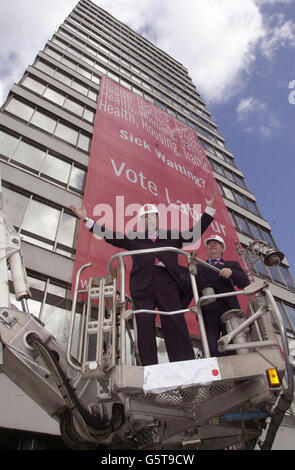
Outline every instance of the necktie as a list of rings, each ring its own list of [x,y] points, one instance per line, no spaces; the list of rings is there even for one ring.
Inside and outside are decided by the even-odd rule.
[[[157,232],[154,232],[149,234],[149,239],[153,240],[152,241],[152,242],[156,242],[157,236]],[[155,260],[155,265],[158,265],[160,262],[159,258],[156,255]]]

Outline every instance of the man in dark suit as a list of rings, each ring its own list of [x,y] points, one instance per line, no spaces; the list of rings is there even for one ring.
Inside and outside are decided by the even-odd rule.
[[[204,289],[209,287],[213,288],[215,293],[219,294],[227,292],[233,292],[235,286],[242,289],[250,283],[247,276],[237,261],[225,261],[222,257],[223,253],[226,248],[223,238],[218,235],[213,235],[204,241],[208,257],[207,262],[215,266],[220,269],[219,273],[203,265],[198,265],[196,279],[199,296],[202,297]],[[217,299],[213,302],[202,306],[202,310],[207,337],[211,356],[215,357],[222,355],[218,351],[218,341],[221,335],[227,334],[225,323],[221,319],[221,315],[228,310],[241,308],[236,296],[228,297]]]
[[[179,310],[183,308],[182,297],[186,292],[187,286],[187,269],[178,264],[178,255],[174,252],[163,252],[156,254],[150,253],[132,256],[133,265],[130,275],[130,292],[136,310],[143,309],[169,311]],[[159,230],[159,215],[156,207],[150,204],[143,206],[140,214],[144,227],[144,231],[125,234],[115,233],[102,227],[87,217],[86,210],[79,210],[73,206],[69,207],[77,216],[86,223],[87,228],[97,234],[104,237],[107,242],[126,251],[152,248],[167,247],[182,248],[183,244],[196,241],[196,233],[200,239],[200,236],[212,222],[215,211],[214,207],[216,198],[215,193],[210,200],[206,200],[207,207],[198,221],[191,230],[185,233],[173,230]],[[194,359],[195,355],[185,319],[183,314],[169,316],[161,315],[161,322],[162,330],[169,359],[172,362]],[[155,315],[144,313],[136,314],[136,321],[138,336],[138,349],[142,365],[149,365],[158,363],[156,337]]]

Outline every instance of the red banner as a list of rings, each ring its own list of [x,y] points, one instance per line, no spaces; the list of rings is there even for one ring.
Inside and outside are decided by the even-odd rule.
[[[214,191],[217,191],[216,214],[214,221],[204,234],[203,239],[213,233],[221,235],[225,240],[227,248],[225,258],[229,260],[240,260],[235,248],[234,239],[238,240],[237,236],[217,185],[205,152],[199,143],[196,132],[168,114],[115,82],[104,76],[101,82],[85,191],[84,202],[88,216],[110,229],[123,233],[135,229],[138,222],[137,211],[142,204],[151,203],[158,205],[160,213],[169,206],[172,215],[168,218],[169,227],[161,225],[161,220],[167,225],[166,217],[160,217],[160,228],[175,228],[176,223],[181,231],[187,223],[192,226],[206,207],[205,199],[210,199]],[[93,266],[85,272],[82,285],[86,286],[89,276],[106,276],[108,259],[119,250],[92,234],[81,224],[76,253],[75,273],[85,263],[92,262]],[[203,242],[184,248],[197,250],[197,256],[202,259],[207,259]],[[186,316],[191,333],[198,334],[197,322],[191,313]],[[123,258],[127,266],[127,287],[131,263],[130,258]],[[185,259],[180,256],[179,262],[185,265]]]

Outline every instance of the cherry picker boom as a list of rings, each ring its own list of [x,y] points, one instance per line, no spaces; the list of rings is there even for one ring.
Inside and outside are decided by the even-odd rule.
[[[280,424],[293,399],[294,387],[292,367],[288,360],[289,354],[285,327],[267,282],[258,279],[243,290],[224,294],[209,294],[199,298],[194,273],[197,263],[206,263],[187,252],[174,248],[158,248],[149,251],[155,252],[169,250],[175,251],[187,260],[194,296],[194,304],[192,308],[172,312],[146,311],[152,315],[175,315],[190,310],[195,313],[200,327],[203,357],[195,360],[142,367],[137,353],[135,316],[141,312],[134,310],[131,299],[126,295],[124,257],[129,256],[140,256],[144,250],[122,252],[112,257],[108,264],[108,274],[101,278],[90,278],[88,285],[80,289],[80,276],[91,264],[82,265],[76,276],[72,305],[70,328],[66,351],[29,310],[30,291],[22,258],[20,237],[1,211],[0,219],[0,267],[1,271],[0,290],[0,334],[2,353],[2,371],[52,417],[60,423],[60,434],[70,449],[95,449],[101,446],[108,449],[205,449],[254,448],[266,427],[265,440],[259,444],[264,449],[270,449]],[[239,310],[231,310],[222,315],[227,327],[227,334],[219,340],[219,351],[235,351],[233,355],[210,357],[202,313],[202,304],[215,298],[242,294],[249,297],[249,306],[246,316]],[[8,286],[8,263],[10,268],[16,298],[21,301],[23,312],[11,304]],[[74,348],[75,325],[78,317],[81,324],[78,339],[78,348]],[[280,330],[280,347],[273,327],[271,313],[275,318]],[[83,312],[77,308],[82,294],[84,305]],[[114,276],[114,265],[118,262],[118,275]],[[208,269],[218,269],[208,264]]]

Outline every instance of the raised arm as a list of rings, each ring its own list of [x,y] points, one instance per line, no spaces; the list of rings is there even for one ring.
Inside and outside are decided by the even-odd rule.
[[[216,211],[214,207],[216,202],[216,198],[217,192],[215,191],[210,199],[206,199],[206,207],[204,212],[199,219],[190,230],[182,231],[180,235],[183,243],[189,243],[196,242],[206,230],[213,220]]]
[[[97,235],[105,239],[109,243],[117,247],[129,250],[128,240],[123,234],[118,232],[114,232],[101,225],[97,222],[87,216],[87,212],[85,207],[79,209],[72,204],[69,208],[78,218],[84,222],[87,229]]]

